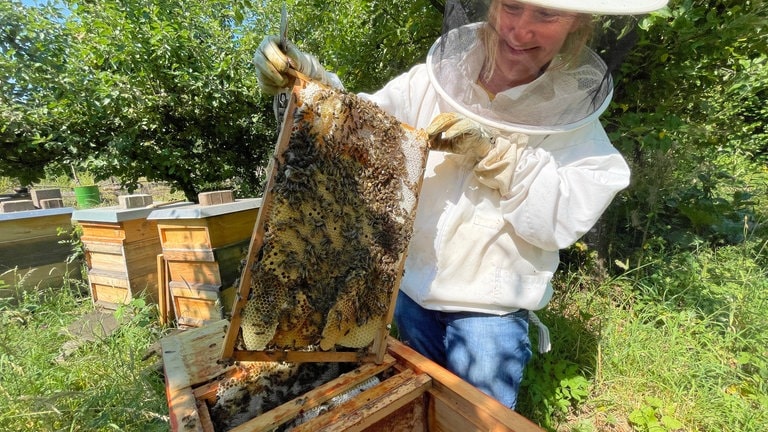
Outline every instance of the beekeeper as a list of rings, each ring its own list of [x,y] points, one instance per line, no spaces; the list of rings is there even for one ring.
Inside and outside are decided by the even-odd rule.
[[[568,247],[591,229],[617,193],[629,184],[630,171],[621,154],[611,144],[598,118],[611,101],[613,84],[605,61],[587,46],[601,15],[624,16],[648,13],[664,6],[667,0],[491,0],[470,2],[446,1],[444,33],[430,49],[426,62],[393,79],[375,94],[360,94],[405,123],[428,131],[431,147],[394,318],[402,341],[506,405],[514,409],[524,368],[531,356],[528,328],[529,320],[539,327],[539,350],[549,350],[548,332],[533,312],[546,307],[552,296],[551,280],[559,262],[559,250]],[[289,65],[316,79],[340,88],[339,78],[325,70],[314,56],[302,52],[289,42],[283,54],[278,36],[266,36],[254,58],[262,91],[274,94],[290,83],[285,72]],[[478,11],[486,19],[471,24]]]

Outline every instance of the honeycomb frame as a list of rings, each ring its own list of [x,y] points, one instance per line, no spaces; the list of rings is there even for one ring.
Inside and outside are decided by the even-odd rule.
[[[428,150],[426,134],[400,122],[371,103],[352,94],[316,83],[297,73],[272,159],[267,170],[267,181],[238,290],[222,353],[222,359],[244,361],[333,362],[382,361],[416,210]]]

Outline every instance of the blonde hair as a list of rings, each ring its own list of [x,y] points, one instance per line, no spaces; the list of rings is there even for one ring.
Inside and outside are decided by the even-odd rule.
[[[593,35],[594,29],[594,20],[592,16],[588,14],[577,14],[575,19],[577,20],[577,28],[568,34],[560,52],[563,61],[558,63],[557,69],[567,69],[578,59],[581,53]],[[491,0],[491,4],[489,8],[487,21],[479,31],[479,36],[486,50],[486,55],[485,62],[483,66],[484,74],[483,79],[488,80],[493,74],[496,62],[496,48],[499,42],[498,34],[496,29],[498,26],[499,12],[501,8],[501,4],[500,0]]]

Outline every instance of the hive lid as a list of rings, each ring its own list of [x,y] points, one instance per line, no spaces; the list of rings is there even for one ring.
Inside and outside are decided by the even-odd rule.
[[[263,201],[258,214],[222,354],[223,359],[263,361],[358,361],[368,359],[381,361],[410,236],[427,155],[426,134],[401,123],[372,104],[350,93],[329,88],[299,77],[293,89],[273,158],[268,169]]]
[[[202,219],[227,214],[259,208],[262,202],[262,198],[246,198],[244,199],[238,199],[233,202],[228,203],[204,206],[192,203],[185,203],[185,206],[162,208],[154,210],[147,218],[149,220],[157,220],[161,219],[165,220],[186,219]]]
[[[0,221],[7,221],[39,217],[60,215],[73,213],[74,208],[70,207],[58,207],[60,208],[42,209],[28,210],[6,213],[0,213]]]
[[[169,212],[173,212],[181,208],[194,204],[190,202],[181,202],[165,203],[159,202],[150,206],[135,208],[122,208],[118,206],[92,208],[75,210],[72,215],[73,220],[80,221],[116,223],[130,220],[143,219],[150,219],[151,214],[158,211]]]

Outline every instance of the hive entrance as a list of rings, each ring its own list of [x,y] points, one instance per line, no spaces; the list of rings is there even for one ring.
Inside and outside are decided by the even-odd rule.
[[[425,133],[404,125],[372,104],[352,94],[328,88],[298,77],[294,86],[273,159],[270,164],[265,190],[222,353],[224,359],[266,361],[315,362],[381,360],[413,222],[427,151]]]

